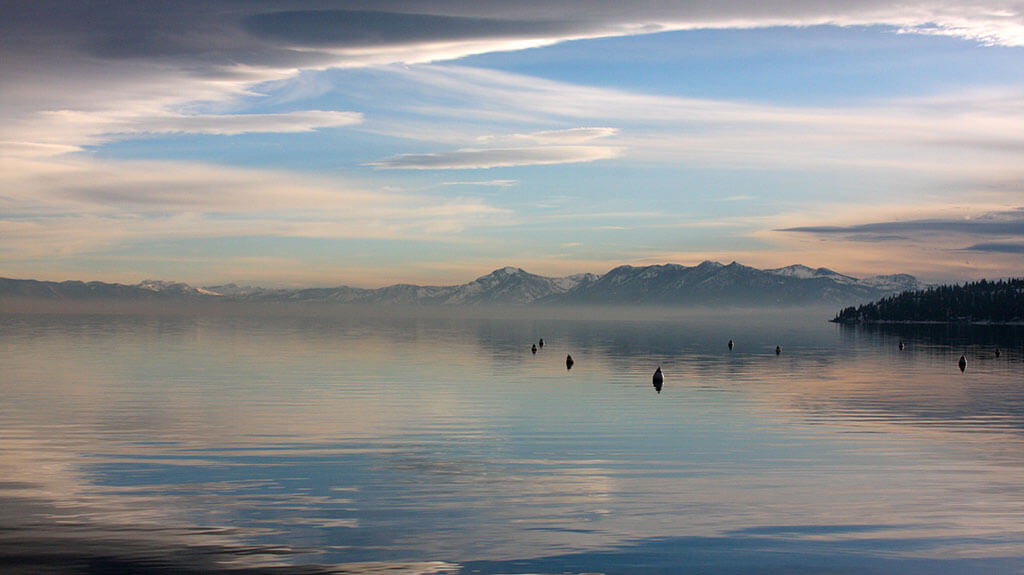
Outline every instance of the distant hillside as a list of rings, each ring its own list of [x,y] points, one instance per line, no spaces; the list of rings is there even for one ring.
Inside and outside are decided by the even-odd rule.
[[[211,294],[207,291],[191,287],[186,284],[148,280],[135,285],[114,284],[95,281],[91,282],[71,281],[57,282],[0,278],[0,297],[63,301],[102,300],[156,301],[189,298],[202,298]]]
[[[1003,323],[1024,321],[1024,279],[1016,279],[992,281],[983,280],[962,285],[940,286],[923,290],[907,291],[856,307],[848,307],[839,312],[832,321],[839,323],[888,322],[992,322]]]
[[[775,269],[761,270],[733,262],[727,265],[706,261],[696,266],[669,264],[638,267],[620,266],[602,275],[588,273],[558,278],[536,275],[515,267],[501,268],[465,284],[446,286],[423,286],[400,284],[374,289],[348,287],[293,289],[271,289],[230,284],[197,288],[181,283],[148,280],[136,285],[108,284],[100,282],[47,282],[32,280],[0,279],[0,297],[7,301],[27,298],[50,301],[87,301],[292,302],[398,305],[486,305],[490,304],[587,305],[747,306],[844,305],[867,301],[908,289],[922,287],[913,276],[899,275],[859,279],[822,268],[814,269],[798,265]]]

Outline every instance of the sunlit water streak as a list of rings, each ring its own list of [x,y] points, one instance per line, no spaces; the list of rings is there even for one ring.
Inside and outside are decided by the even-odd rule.
[[[1021,328],[848,328],[825,323],[826,314],[695,314],[654,321],[512,320],[323,316],[306,313],[283,317],[212,316],[6,315],[0,333],[0,558],[10,570],[101,572],[115,570],[207,571],[233,568],[425,573],[605,572],[628,573],[819,571],[848,572],[1024,571],[1024,369]],[[660,394],[652,386],[651,373],[661,365],[666,379]],[[961,352],[970,358],[964,374],[955,365]],[[534,355],[529,347],[542,336],[547,344]],[[564,366],[567,352],[577,360],[571,371]]]

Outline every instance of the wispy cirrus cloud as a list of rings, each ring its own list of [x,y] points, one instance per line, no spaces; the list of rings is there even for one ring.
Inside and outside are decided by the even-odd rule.
[[[143,0],[130,5],[42,1],[6,6],[0,28],[0,77],[5,78],[0,90],[0,140],[80,146],[75,138],[47,139],[45,131],[29,129],[37,122],[47,123],[39,112],[69,110],[84,113],[131,110],[171,113],[198,102],[226,103],[248,94],[258,84],[295,77],[301,70],[437,62],[482,53],[539,46],[579,39],[644,34],[673,30],[726,29],[824,25],[847,26],[882,25],[907,33],[947,35],[1000,46],[1024,46],[1024,4],[1016,0],[984,0],[968,5],[932,0],[892,3],[879,0],[851,3],[838,1],[741,3],[704,1],[623,7],[575,1],[555,4],[535,2],[517,3],[514,7],[497,0],[466,3],[437,0],[416,3],[347,1],[305,4],[300,9],[282,0],[241,5],[220,0],[166,3]],[[42,139],[24,138],[31,133]]]
[[[1020,91],[1011,89],[978,91],[938,97],[905,97],[854,105],[826,107],[800,107],[649,94],[627,90],[588,86],[500,71],[451,65],[388,68],[380,73],[425,96],[421,101],[393,102],[396,107],[418,119],[419,123],[392,124],[385,134],[427,140],[457,119],[456,132],[447,131],[449,141],[461,132],[462,140],[485,145],[574,141],[589,145],[609,137],[633,160],[678,165],[781,169],[866,168],[909,170],[965,178],[1024,178],[1019,158],[1024,142],[1024,111]],[[558,125],[585,123],[623,127],[595,127],[479,136],[481,126]],[[414,158],[427,162],[436,158]]]
[[[467,181],[453,181],[443,182],[442,185],[447,186],[471,186],[494,187],[504,188],[516,186],[519,182],[517,180],[505,179],[499,179],[497,180]]]
[[[319,129],[349,126],[361,123],[363,119],[362,114],[354,112],[310,110],[271,114],[165,114],[153,116],[120,117],[113,115],[106,117],[97,117],[66,110],[51,112],[61,122],[72,123],[79,121],[94,124],[99,133],[109,135],[173,133],[219,135],[237,135],[247,133],[290,133],[309,132]]]
[[[589,162],[617,157],[620,152],[620,148],[591,146],[543,146],[530,148],[464,149],[443,153],[417,154],[406,154],[384,159],[368,164],[381,169],[437,170],[486,169],[500,167],[559,164]]]
[[[147,113],[142,111],[128,112],[113,110],[85,112],[72,110],[54,110],[40,113],[32,128],[18,134],[22,141],[0,141],[0,154],[28,157],[62,154],[81,150],[85,145],[97,145],[124,138],[161,134],[178,134],[231,136],[250,133],[296,133],[356,125],[363,121],[362,114],[353,112],[313,110],[268,114],[187,114],[160,112]],[[56,142],[71,142],[74,144],[61,144]],[[37,140],[25,142],[25,138]]]
[[[433,170],[484,169],[500,167],[561,164],[587,162],[614,158],[620,155],[621,149],[615,146],[587,145],[593,140],[613,136],[617,131],[611,128],[577,128],[571,129],[507,135],[490,135],[476,139],[481,143],[492,144],[518,143],[535,145],[512,147],[465,148],[447,152],[419,154],[403,154],[368,164],[380,169]]]
[[[521,144],[525,143],[543,145],[575,145],[586,144],[595,140],[616,135],[619,130],[611,127],[581,127],[559,130],[549,130],[527,133],[521,133],[501,135],[488,135],[477,138],[478,142],[488,145]]]
[[[262,115],[181,113],[186,107],[228,107],[261,83],[294,78],[301,70],[444,61],[472,54],[550,44],[574,39],[643,34],[669,30],[750,28],[831,24],[839,26],[884,25],[910,33],[945,34],[991,44],[1024,45],[1024,5],[1017,1],[991,0],[970,7],[934,1],[902,2],[773,2],[757,4],[708,2],[622,7],[567,2],[552,5],[528,2],[513,9],[501,2],[458,3],[431,1],[410,6],[394,2],[374,3],[371,11],[360,1],[304,5],[300,11],[286,1],[227,7],[217,0],[208,2],[187,1],[172,7],[143,0],[129,9],[115,5],[84,7],[46,0],[7,9],[0,30],[5,43],[0,50],[0,141],[8,142],[4,152],[37,155],[73,150],[115,137],[143,133],[204,133],[235,134],[254,131],[286,132],[350,125],[358,121],[356,112],[302,112]],[[631,119],[655,122],[684,114],[698,127],[746,118],[747,125],[807,124],[813,114],[798,114],[787,121],[785,113],[741,105],[649,98],[606,90],[574,91],[573,97],[514,80],[486,112],[496,116],[514,110],[589,119],[622,117],[627,109]],[[867,114],[849,121],[844,130],[881,133],[895,125],[883,116]],[[967,136],[931,132],[922,124],[915,126],[934,141],[964,142]],[[977,144],[1020,150],[1017,140],[980,137]],[[474,84],[465,73],[457,79],[450,70],[431,79],[437,83],[447,77],[466,89]],[[478,88],[493,96],[503,87],[492,75]],[[820,126],[831,129],[840,124],[839,114],[822,114]],[[984,118],[964,118],[964,125],[988,125]],[[518,144],[490,142],[487,147],[520,148]],[[677,147],[695,147],[699,142],[676,139]],[[570,145],[568,132],[557,133],[561,145]],[[575,133],[580,139],[592,135],[595,129],[587,128]],[[862,122],[872,117],[883,117],[871,125]]]
[[[0,250],[6,250],[8,262],[21,258],[85,252],[143,241],[169,241],[189,238],[264,237],[291,237],[337,239],[439,239],[458,242],[461,231],[508,216],[508,212],[477,199],[367,190],[341,182],[271,170],[242,169],[178,162],[136,162],[0,158],[0,233]]]

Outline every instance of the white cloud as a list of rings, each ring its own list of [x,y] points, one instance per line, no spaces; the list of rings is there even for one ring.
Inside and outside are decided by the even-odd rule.
[[[488,135],[478,138],[479,143],[487,145],[518,144],[568,145],[584,144],[597,139],[613,136],[619,132],[616,128],[604,127],[582,127],[560,130],[550,130],[519,134],[495,135]]]
[[[473,181],[455,181],[443,182],[442,185],[449,186],[471,186],[494,187],[498,187],[502,188],[513,187],[518,184],[518,180],[504,179],[497,180]]]
[[[483,169],[499,167],[558,164],[587,162],[618,157],[620,148],[599,146],[539,146],[526,148],[463,149],[445,153],[419,154],[404,154],[368,164],[378,168],[387,169],[438,170],[445,169]]]
[[[613,128],[574,128],[562,130],[554,130],[526,133],[487,135],[476,138],[477,143],[489,146],[485,148],[465,148],[449,152],[421,154],[403,154],[368,164],[381,169],[409,169],[422,170],[445,169],[482,169],[500,167],[559,164],[587,162],[617,157],[622,151],[618,147],[587,145],[594,140],[615,135],[618,131]]]
[[[354,112],[308,110],[295,112],[272,114],[231,114],[227,115],[199,114],[191,115],[173,114],[151,117],[115,118],[100,119],[98,128],[104,130],[109,134],[164,133],[211,134],[220,135],[236,135],[246,133],[286,133],[309,132],[319,129],[348,126],[362,122],[362,115]],[[60,114],[65,117],[69,114]]]
[[[1018,159],[1024,146],[1024,94],[1014,91],[975,92],[932,98],[906,98],[855,106],[824,108],[793,107],[657,95],[573,84],[498,71],[447,65],[389,69],[427,93],[452,95],[444,105],[406,104],[408,112],[432,119],[435,125],[417,125],[413,138],[436,132],[456,117],[462,126],[516,124],[528,118],[532,124],[598,123],[613,124],[624,128],[582,128],[485,137],[463,134],[477,143],[496,143],[589,140],[614,135],[618,153],[628,150],[629,159],[663,164],[784,169],[788,168],[865,167],[970,174],[973,178],[982,174],[1024,175]],[[394,167],[407,163],[422,167],[433,164],[460,164],[444,154],[396,158]]]
[[[16,135],[37,139],[37,141],[0,141],[0,154],[27,157],[35,157],[80,151],[84,145],[95,145],[130,136],[174,133],[178,134],[235,135],[250,133],[295,133],[355,125],[363,122],[361,113],[312,110],[273,114],[179,114],[158,111],[154,113],[112,110],[90,111],[56,110],[39,113],[30,128]]]
[[[286,131],[350,124],[356,116],[325,118],[180,116],[180,109],[197,104],[226,105],[261,83],[294,78],[303,70],[439,62],[474,54],[523,49],[579,39],[640,34],[671,30],[754,28],[774,26],[883,25],[909,33],[945,35],[1005,46],[1024,46],[1024,4],[1018,0],[983,0],[969,4],[936,0],[892,3],[879,0],[806,2],[781,1],[756,3],[705,1],[628,6],[587,2],[531,3],[478,2],[474,3],[421,2],[411,11],[384,3],[374,5],[375,12],[367,17],[356,4],[309,5],[298,11],[292,3],[268,3],[226,7],[219,1],[190,3],[188,8],[144,1],[131,11],[117,5],[83,7],[58,3],[7,7],[0,31],[6,41],[0,51],[0,141],[74,147],[91,144],[96,134],[152,132],[236,133],[255,130]],[[91,126],[87,131],[59,128],[43,112],[69,110]],[[564,97],[556,106],[568,114],[576,103]]]

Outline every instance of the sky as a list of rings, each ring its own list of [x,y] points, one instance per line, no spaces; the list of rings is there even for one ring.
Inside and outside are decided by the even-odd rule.
[[[209,286],[229,282],[277,287],[462,283],[508,264],[547,276],[604,272],[618,265],[695,264],[707,259],[770,268],[800,263],[857,276],[907,272],[932,283],[1024,275],[1024,1],[657,1],[622,3],[583,1],[178,1],[92,2],[0,1],[0,276],[61,281],[75,279],[130,283],[156,278]]]

